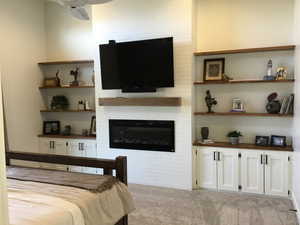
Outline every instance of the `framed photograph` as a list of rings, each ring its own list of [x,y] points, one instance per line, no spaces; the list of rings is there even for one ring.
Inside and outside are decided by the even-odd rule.
[[[232,101],[232,110],[230,111],[235,112],[242,112],[246,111],[244,109],[244,105],[242,101],[240,101],[242,100],[238,98],[234,98]]]
[[[91,120],[90,132],[90,136],[96,136],[96,116],[93,116]]]
[[[46,135],[56,135],[60,134],[60,121],[44,121],[43,126],[43,134]]]
[[[286,136],[280,136],[272,135],[271,138],[271,146],[278,147],[286,147],[287,143],[286,145]]]
[[[204,62],[204,81],[219,81],[223,80],[223,75],[225,72],[225,58],[219,58],[217,59],[205,59]]]
[[[255,144],[258,146],[269,146],[269,138],[270,140],[269,136],[256,136]]]

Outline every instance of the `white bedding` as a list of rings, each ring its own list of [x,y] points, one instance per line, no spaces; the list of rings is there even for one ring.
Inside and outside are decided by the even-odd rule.
[[[127,215],[134,210],[134,206],[132,198],[126,186],[119,182],[110,189],[101,193],[95,193],[82,189],[72,187],[34,182],[22,181],[12,179],[8,179],[8,188],[9,216],[11,225],[115,225],[123,216]]]
[[[83,216],[79,207],[74,204],[63,199],[40,194],[28,191],[13,189],[9,189],[8,194],[9,201],[10,223],[12,225],[42,225],[40,221],[45,221],[45,224],[58,225],[85,225]]]

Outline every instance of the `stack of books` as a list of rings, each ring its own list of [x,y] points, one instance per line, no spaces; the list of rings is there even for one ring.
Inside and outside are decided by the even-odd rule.
[[[294,112],[294,94],[289,95],[291,96],[285,96],[283,99],[281,107],[280,114],[293,114]]]

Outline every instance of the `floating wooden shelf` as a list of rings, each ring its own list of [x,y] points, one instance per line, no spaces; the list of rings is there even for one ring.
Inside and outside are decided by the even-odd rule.
[[[40,65],[55,65],[70,64],[93,64],[94,62],[94,60],[64,60],[60,61],[49,61],[37,63]]]
[[[95,140],[96,138],[95,136],[91,136],[75,135],[66,136],[64,135],[38,135],[38,137],[45,138],[56,138],[71,139],[88,139]]]
[[[91,85],[87,85],[85,86],[76,86],[78,87],[74,86],[70,86],[58,87],[52,87],[42,86],[38,88],[40,89],[80,89],[91,88],[95,88],[95,86]]]
[[[262,52],[281,51],[288,51],[295,50],[296,46],[294,45],[287,45],[285,46],[277,46],[269,47],[253,48],[241,49],[225,50],[215,51],[211,51],[195,52],[194,55],[197,56],[204,56],[217,55],[230,54],[249,53]]]
[[[95,113],[95,110],[40,110],[40,112],[45,113]]]
[[[262,146],[258,146],[254,144],[244,144],[242,143],[237,145],[233,145],[227,142],[217,142],[210,144],[203,144],[199,142],[194,142],[193,146],[201,146],[212,147],[229,148],[249,149],[252,150],[262,150],[279,151],[288,151],[292,152],[293,151],[293,147],[292,146],[282,147],[278,147],[266,146],[268,147]]]
[[[175,106],[180,106],[181,104],[181,98],[177,97],[159,97],[155,98],[100,98],[99,101],[99,105],[102,106],[168,106],[166,107]]]
[[[207,116],[237,116],[254,117],[293,117],[293,114],[278,114],[260,113],[256,113],[238,112],[216,112],[212,113],[202,112],[195,112],[194,115]]]
[[[210,81],[202,82],[204,81],[194,82],[194,85],[206,85],[223,84],[235,84],[252,83],[294,83],[295,81],[294,79],[284,80],[258,80],[252,79],[254,80],[240,80],[222,81]]]

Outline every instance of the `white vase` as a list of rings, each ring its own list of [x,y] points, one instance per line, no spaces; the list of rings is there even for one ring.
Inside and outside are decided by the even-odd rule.
[[[239,143],[239,137],[229,137],[229,140],[232,145],[238,145]]]

